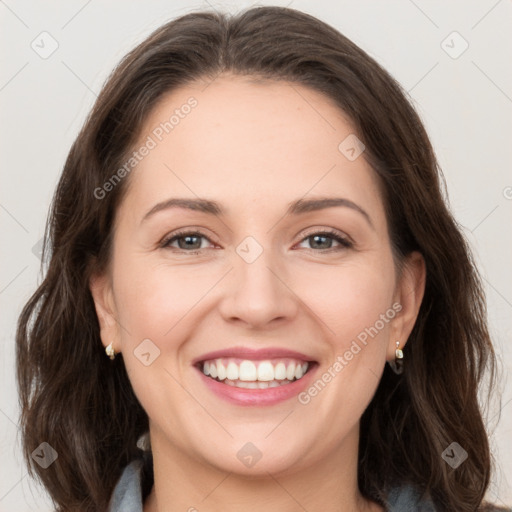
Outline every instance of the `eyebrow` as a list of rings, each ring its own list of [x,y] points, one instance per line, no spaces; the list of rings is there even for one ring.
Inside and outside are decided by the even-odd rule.
[[[367,212],[361,207],[349,199],[333,197],[325,197],[327,198],[308,199],[310,200],[299,199],[288,204],[288,208],[285,215],[298,215],[314,211],[335,207],[346,207],[356,211],[361,214],[372,228],[374,228],[371,218]],[[172,198],[157,204],[146,213],[141,222],[143,222],[158,212],[169,209],[176,208],[181,208],[200,212],[216,216],[221,216],[225,214],[225,210],[216,201],[198,198],[199,199],[179,198]]]

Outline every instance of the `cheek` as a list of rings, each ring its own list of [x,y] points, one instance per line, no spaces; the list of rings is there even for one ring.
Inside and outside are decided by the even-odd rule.
[[[348,342],[359,337],[364,339],[364,334],[377,323],[379,334],[385,335],[389,326],[387,321],[393,317],[392,302],[394,291],[394,269],[391,262],[384,256],[378,261],[370,262],[362,261],[337,267],[319,266],[314,275],[309,275],[298,273],[295,282],[295,289],[297,293],[322,322],[326,335],[331,338],[333,344],[339,350],[344,349]],[[383,323],[381,314],[386,318]]]
[[[173,265],[162,263],[154,264],[142,255],[134,258],[120,258],[116,268],[121,269],[114,278],[115,287],[116,303],[120,323],[126,328],[122,335],[126,338],[128,332],[133,338],[132,342],[136,342],[138,338],[148,338],[158,340],[165,338],[168,345],[173,337],[170,333],[174,330],[183,317],[189,314],[218,279],[214,271],[182,265]]]

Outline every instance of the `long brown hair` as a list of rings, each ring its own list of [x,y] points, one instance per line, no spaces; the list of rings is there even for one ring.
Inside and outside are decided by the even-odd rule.
[[[124,466],[140,454],[136,439],[148,430],[148,417],[133,393],[121,356],[112,363],[105,355],[100,339],[98,322],[88,284],[91,273],[103,270],[109,261],[114,216],[130,178],[122,180],[100,199],[95,193],[123,163],[151,110],[168,91],[200,79],[213,80],[223,71],[267,80],[282,80],[307,86],[331,99],[346,113],[366,147],[365,156],[379,177],[397,267],[410,251],[420,251],[427,265],[426,290],[417,321],[404,351],[406,370],[399,376],[386,367],[375,396],[361,418],[358,477],[361,494],[384,504],[383,492],[408,482],[429,493],[440,511],[473,512],[480,508],[489,482],[492,462],[486,430],[477,395],[483,376],[490,375],[489,394],[494,387],[496,359],[488,332],[482,286],[467,243],[445,204],[440,171],[425,129],[399,84],[361,49],[330,26],[309,15],[287,8],[258,6],[232,17],[211,12],[190,13],[162,26],[124,58],[107,81],[69,153],[53,201],[47,225],[44,252],[47,267],[43,282],[22,310],[17,330],[17,369],[24,454],[32,476],[36,472],[60,511],[103,511]],[[58,459],[45,470],[32,462],[31,453],[44,441],[58,453]],[[440,456],[454,440],[468,452],[467,460],[454,471]]]

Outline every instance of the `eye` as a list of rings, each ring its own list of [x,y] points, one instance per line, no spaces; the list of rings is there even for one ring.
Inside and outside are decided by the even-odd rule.
[[[203,244],[203,240],[214,244],[207,236],[200,232],[196,231],[180,231],[182,232],[173,233],[160,242],[160,248],[172,248],[182,252],[186,252],[195,254],[208,246]],[[336,231],[328,230],[314,232],[306,236],[299,244],[299,245],[307,241],[310,243],[310,248],[314,250],[326,251],[336,251],[353,247],[353,243],[347,238]]]
[[[318,249],[326,251],[334,250],[335,251],[353,247],[353,243],[336,231],[326,230],[327,231],[315,232],[308,235],[299,243],[309,242],[312,249]],[[333,247],[333,242],[339,245]]]
[[[175,248],[185,252],[198,251],[205,248],[202,243],[203,239],[212,243],[210,239],[203,234],[199,232],[181,231],[183,232],[174,233],[169,237],[167,237],[161,242],[160,247],[165,248]],[[177,246],[172,244],[177,243]]]

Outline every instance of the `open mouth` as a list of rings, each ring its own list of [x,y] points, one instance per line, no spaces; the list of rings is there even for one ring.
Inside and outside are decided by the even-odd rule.
[[[264,389],[284,386],[301,379],[312,367],[316,363],[312,361],[307,361],[291,358],[282,358],[262,360],[252,360],[236,358],[219,358],[199,362],[197,366],[207,377],[227,385],[239,388],[254,389]]]

